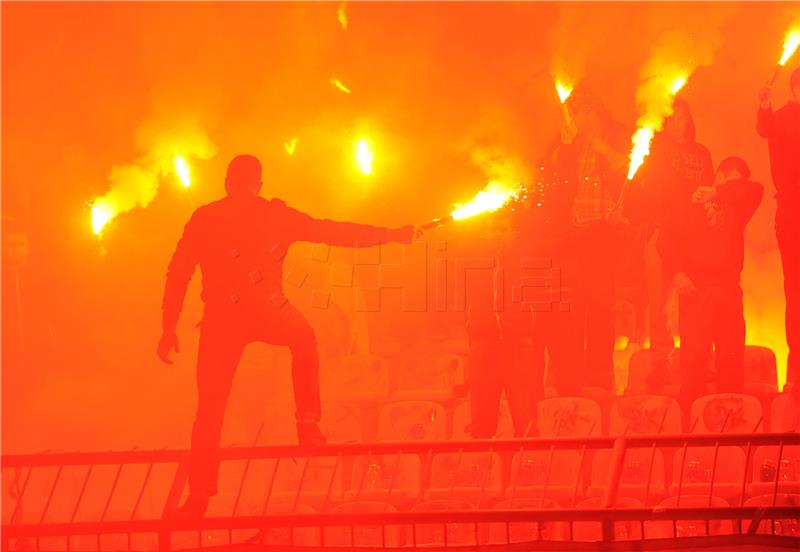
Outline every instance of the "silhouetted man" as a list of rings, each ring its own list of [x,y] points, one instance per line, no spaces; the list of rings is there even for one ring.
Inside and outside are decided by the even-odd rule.
[[[763,186],[749,180],[750,172],[745,161],[737,157],[728,157],[720,163],[712,186],[698,186],[691,197],[688,208],[684,210],[684,223],[666,229],[659,244],[667,274],[671,275],[674,296],[678,296],[679,330],[681,341],[681,399],[688,414],[693,400],[707,392],[707,384],[710,380],[709,368],[712,352],[715,352],[716,392],[741,392],[744,384],[744,358],[746,333],[740,277],[744,259],[744,230],[763,197]]]
[[[163,333],[158,346],[158,356],[168,364],[171,349],[178,351],[176,327],[188,285],[196,265],[200,265],[203,283],[202,298],[205,304],[197,360],[198,406],[191,439],[192,452],[189,479],[190,495],[180,512],[184,516],[201,516],[205,511],[210,496],[216,494],[219,465],[218,450],[225,409],[236,368],[246,345],[254,340],[289,347],[292,354],[292,375],[296,409],[298,441],[306,445],[320,445],[326,442],[317,425],[321,415],[317,348],[313,329],[298,310],[289,303],[282,289],[283,260],[291,243],[298,241],[318,242],[336,246],[369,246],[393,241],[410,242],[416,231],[410,226],[394,229],[315,219],[288,206],[279,199],[268,200],[258,196],[262,185],[260,161],[251,155],[239,155],[229,163],[225,183],[227,196],[197,209],[188,222],[168,268],[163,305]]]
[[[633,206],[625,212],[633,211],[640,219],[644,243],[644,263],[650,327],[650,372],[647,378],[649,392],[660,393],[669,378],[669,359],[674,348],[673,334],[669,330],[665,310],[669,281],[664,276],[663,263],[657,247],[661,233],[669,233],[686,223],[686,210],[690,207],[692,195],[698,186],[710,186],[714,179],[714,168],[709,150],[695,140],[695,127],[689,104],[680,97],[673,102],[673,114],[664,121],[664,131],[657,134],[653,141],[650,154],[640,172],[641,185],[635,186],[626,207]]]
[[[563,124],[559,143],[552,156],[561,184],[569,198],[571,222],[559,247],[563,263],[563,281],[566,288],[572,287],[573,293],[568,306],[572,327],[565,339],[570,340],[576,361],[566,364],[567,373],[553,373],[560,396],[579,395],[585,387],[599,388],[611,392],[614,388],[613,351],[614,347],[615,259],[620,230],[621,214],[616,204],[624,178],[625,157],[622,153],[625,141],[620,130],[598,98],[588,93],[576,90],[568,99],[573,125]]]
[[[790,86],[793,97],[786,105],[774,112],[771,106],[771,87],[761,89],[757,125],[757,132],[768,140],[771,172],[776,191],[777,208],[775,218],[776,234],[782,261],[786,304],[785,319],[786,338],[789,349],[787,368],[787,381],[800,396],[800,68],[793,70],[790,80]]]

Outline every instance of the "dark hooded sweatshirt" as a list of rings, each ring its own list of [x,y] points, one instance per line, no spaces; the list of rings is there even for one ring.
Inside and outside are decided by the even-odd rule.
[[[686,273],[695,286],[738,284],[743,266],[744,252],[744,230],[761,201],[763,194],[763,185],[743,179],[729,181],[717,187],[716,198],[708,205],[692,203],[687,207],[685,220],[671,232],[662,236],[659,245],[667,274],[670,278],[680,272]]]

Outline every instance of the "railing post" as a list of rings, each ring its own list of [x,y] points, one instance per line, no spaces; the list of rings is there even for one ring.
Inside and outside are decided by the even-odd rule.
[[[610,468],[611,469],[604,499],[604,508],[610,508],[616,504],[618,489],[621,478],[627,446],[627,438],[622,436],[615,439]],[[609,542],[614,540],[614,522],[607,519],[602,522],[603,541]]]

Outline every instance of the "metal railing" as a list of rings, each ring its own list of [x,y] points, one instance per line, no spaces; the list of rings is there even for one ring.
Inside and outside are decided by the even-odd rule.
[[[677,539],[693,538],[705,544],[759,542],[779,546],[798,543],[784,534],[800,535],[800,505],[779,503],[786,481],[781,468],[787,448],[800,446],[800,433],[755,433],[748,434],[632,435],[617,437],[572,437],[545,439],[420,442],[389,442],[329,445],[323,447],[267,446],[224,448],[219,451],[222,462],[244,462],[230,515],[188,520],[173,516],[186,485],[189,453],[179,450],[3,455],[3,472],[14,471],[10,484],[2,529],[3,550],[38,548],[42,539],[57,537],[64,539],[66,549],[74,548],[72,538],[94,535],[97,549],[103,549],[101,536],[123,535],[122,548],[133,549],[133,540],[140,535],[154,535],[153,548],[168,550],[175,548],[175,534],[196,533],[197,548],[208,542],[204,535],[219,531],[228,537],[214,539],[214,544],[263,541],[271,530],[280,530],[283,545],[301,547],[306,541],[295,539],[298,529],[314,532],[317,546],[332,546],[328,533],[342,527],[349,532],[351,545],[358,545],[359,534],[375,546],[391,548],[395,545],[487,546],[494,543],[490,537],[505,534],[506,545],[511,543],[514,526],[526,525],[532,541],[547,542],[548,549],[558,549],[558,542],[548,537],[542,526],[560,524],[567,527],[564,540],[572,542],[576,525],[592,522],[601,527],[596,538],[624,550],[627,540],[652,549],[667,548]],[[498,453],[507,457],[519,452],[541,451],[550,459],[539,486],[542,506],[547,498],[555,452],[561,450],[577,451],[581,460],[567,508],[485,509],[451,511],[385,511],[357,513],[333,513],[325,511],[342,499],[333,492],[335,478],[343,476],[350,459],[359,456],[418,455],[429,468],[434,454],[457,453],[459,463],[464,452]],[[720,450],[739,446],[746,456],[736,505],[713,506],[712,499],[721,482],[717,481]],[[777,446],[777,465],[771,485],[771,501],[755,506],[744,503],[752,476],[755,447]],[[680,459],[674,506],[647,506],[657,491],[651,490],[657,450],[676,449],[675,459]],[[696,447],[712,450],[710,471],[699,487],[707,487],[708,503],[701,506],[679,506],[686,489],[687,451]],[[584,486],[590,456],[600,450],[612,451],[605,486],[598,508],[574,508]],[[322,457],[331,458],[330,478],[323,493],[321,513],[301,514],[295,512],[304,497],[304,485],[311,460]],[[624,495],[626,457],[631,450],[649,451],[644,480],[642,507],[618,508],[618,498]],[[253,460],[275,459],[267,479],[263,504],[259,515],[242,515],[238,512]],[[280,462],[294,462],[305,459],[289,513],[270,513]],[[171,465],[176,469],[159,514],[141,520],[141,506],[155,466]],[[120,519],[106,518],[125,469],[134,464],[146,466],[140,486],[129,495],[134,500],[129,514]],[[113,467],[114,473],[97,519],[78,519],[87,489],[99,466]],[[86,467],[72,505],[61,508],[62,519],[52,520],[51,506],[66,468]],[[55,470],[51,486],[42,493],[42,508],[22,514],[32,475],[44,469]],[[684,520],[700,520],[699,535],[685,538]],[[713,520],[729,521],[728,535],[712,535]],[[435,543],[420,537],[420,528],[441,527]],[[471,527],[471,539],[448,538],[455,526],[466,536],[465,526]],[[651,530],[658,522],[672,527],[668,535]],[[396,491],[391,481],[382,500],[388,504]],[[616,528],[625,523],[637,529],[620,536]],[[476,481],[482,498],[487,478],[485,474]],[[350,487],[358,489],[355,502],[360,500],[363,481]],[[371,533],[358,532],[363,527],[374,527]],[[499,523],[505,531],[491,531]]]

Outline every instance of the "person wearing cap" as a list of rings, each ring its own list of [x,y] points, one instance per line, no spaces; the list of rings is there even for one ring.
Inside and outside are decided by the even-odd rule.
[[[777,111],[773,111],[771,104],[772,89],[769,85],[759,92],[759,108],[757,118],[757,133],[768,140],[771,174],[775,186],[777,207],[775,218],[776,235],[782,261],[786,307],[785,314],[785,330],[789,352],[787,366],[787,389],[793,389],[800,397],[800,67],[791,73],[790,84],[792,99]]]
[[[391,242],[409,243],[420,232],[412,226],[391,229],[354,223],[317,219],[288,206],[280,199],[265,199],[259,195],[262,185],[260,161],[252,155],[239,155],[229,163],[225,181],[226,197],[197,208],[186,225],[168,267],[163,302],[163,332],[156,351],[160,359],[169,364],[171,350],[179,351],[176,329],[187,288],[196,266],[200,265],[204,306],[197,361],[198,406],[192,432],[189,480],[190,494],[179,515],[202,516],[212,495],[216,494],[219,465],[218,449],[225,410],[234,375],[245,346],[254,340],[289,347],[292,355],[292,378],[295,398],[298,442],[302,445],[322,445],[326,441],[318,426],[321,415],[318,353],[313,329],[298,309],[289,302],[283,291],[283,261],[291,244],[298,241],[324,243],[335,246],[371,246]]]
[[[556,388],[561,396],[581,395],[586,387],[598,390],[604,395],[610,395],[614,388],[613,352],[615,339],[614,316],[615,290],[615,264],[622,220],[617,202],[624,181],[626,136],[597,97],[584,90],[576,89],[567,101],[571,116],[570,124],[564,124],[557,144],[550,158],[557,174],[559,193],[565,198],[568,221],[558,247],[563,265],[561,286],[570,297],[568,304],[560,307],[569,311],[569,328],[563,337],[574,361],[563,364],[563,372],[553,371]]]

